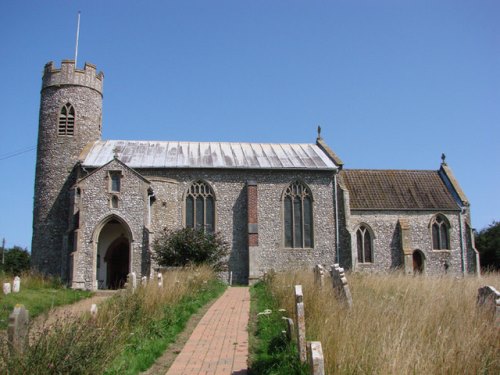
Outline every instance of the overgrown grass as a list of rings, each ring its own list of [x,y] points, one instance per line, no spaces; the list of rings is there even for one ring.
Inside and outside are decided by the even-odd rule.
[[[6,329],[8,325],[8,318],[16,304],[23,304],[29,311],[31,319],[49,310],[53,307],[73,303],[81,299],[86,298],[91,296],[92,292],[68,289],[64,287],[58,279],[52,278],[30,273],[25,273],[21,275],[21,288],[19,293],[13,293],[6,295],[0,293],[0,329]],[[14,278],[3,274],[0,278],[0,283],[9,282],[12,284]]]
[[[222,293],[224,286],[219,283],[212,271],[207,268],[192,269],[171,271],[164,274],[164,288],[160,288],[154,283],[138,288],[135,292],[123,291],[108,300],[100,306],[97,317],[93,318],[88,314],[68,323],[63,320],[49,327],[31,343],[24,355],[9,356],[5,344],[0,359],[0,374],[57,374],[61,373],[88,374],[102,373],[115,374],[135,374],[148,368],[182,329],[189,316],[207,301]]]
[[[278,274],[268,284],[272,297],[282,309],[293,312],[293,285],[303,284],[306,319],[307,340],[321,341],[325,358],[327,374],[500,374],[500,329],[494,328],[491,319],[476,307],[477,288],[484,285],[492,285],[499,289],[499,274],[486,275],[481,278],[427,277],[410,277],[399,274],[383,275],[351,274],[347,275],[354,303],[353,310],[348,310],[336,301],[329,278],[321,290],[313,284],[312,271]]]
[[[300,364],[298,357],[298,352],[294,342],[288,343],[283,332],[286,327],[282,316],[290,316],[290,313],[279,311],[279,306],[277,302],[270,293],[268,284],[264,283],[258,283],[250,289],[251,293],[251,324],[250,329],[254,334],[250,336],[250,374],[256,375],[275,374],[291,375],[300,374],[307,374],[306,368]],[[257,314],[266,310],[271,310],[271,314]]]

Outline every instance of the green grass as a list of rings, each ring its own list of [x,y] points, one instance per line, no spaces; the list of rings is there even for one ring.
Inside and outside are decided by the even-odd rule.
[[[6,329],[8,325],[8,318],[16,304],[23,304],[29,311],[31,319],[49,310],[53,307],[73,303],[84,298],[90,297],[93,293],[86,291],[81,291],[63,288],[58,282],[33,282],[21,284],[21,291],[18,293],[13,293],[0,296],[0,329]]]
[[[294,342],[288,343],[283,332],[286,329],[285,322],[282,318],[284,316],[292,317],[291,312],[279,312],[280,307],[271,295],[265,282],[261,282],[251,288],[251,331],[255,334],[250,336],[250,374],[255,375],[291,375],[308,374],[306,367],[300,363],[298,356],[298,351]],[[270,315],[257,315],[265,310],[268,309],[272,311]]]
[[[184,296],[177,304],[164,306],[162,316],[158,319],[149,321],[148,324],[138,326],[132,333],[126,344],[125,349],[113,362],[105,373],[108,374],[137,374],[142,371],[146,370],[154,363],[157,358],[161,356],[168,346],[176,340],[178,335],[183,331],[190,317],[206,304],[223,293],[227,286],[216,280],[212,280],[193,295]]]

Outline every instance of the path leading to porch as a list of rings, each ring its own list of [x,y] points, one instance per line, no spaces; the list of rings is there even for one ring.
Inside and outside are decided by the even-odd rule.
[[[198,324],[182,350],[175,360],[166,375],[206,375],[210,374],[219,375],[229,374],[242,375],[247,373],[248,345],[248,326],[250,303],[249,287],[230,287],[210,308]]]

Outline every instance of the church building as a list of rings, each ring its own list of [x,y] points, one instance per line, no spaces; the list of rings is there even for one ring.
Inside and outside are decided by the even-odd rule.
[[[50,61],[45,67],[42,82],[35,184],[32,255],[33,266],[44,273],[61,276],[73,289],[113,289],[122,287],[128,273],[135,272],[138,277],[151,275],[157,267],[152,258],[152,243],[163,231],[191,227],[208,232],[219,232],[230,245],[228,268],[234,282],[247,284],[257,280],[266,272],[338,263],[347,269],[364,272],[388,272],[399,268],[407,274],[420,273],[430,275],[475,273],[479,270],[478,254],[474,247],[469,202],[444,159],[437,170],[357,170],[344,168],[344,163],[322,139],[320,133],[314,143],[294,144],[101,140],[103,73],[87,62],[84,69],[76,69],[74,61],[63,60],[59,69]]]

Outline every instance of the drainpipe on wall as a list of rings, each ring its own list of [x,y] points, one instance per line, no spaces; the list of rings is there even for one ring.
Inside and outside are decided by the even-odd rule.
[[[340,245],[339,234],[339,226],[338,209],[338,205],[337,184],[337,178],[338,170],[336,170],[334,174],[334,181],[335,211],[335,228],[336,232],[335,236],[336,236],[335,240],[336,246],[336,263],[339,264],[340,257],[339,250]]]

